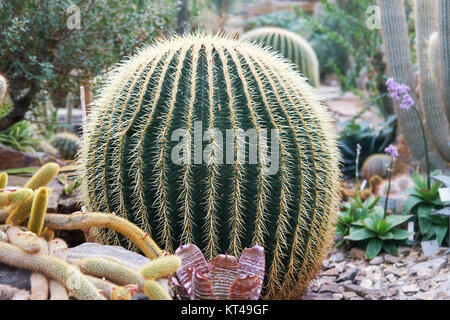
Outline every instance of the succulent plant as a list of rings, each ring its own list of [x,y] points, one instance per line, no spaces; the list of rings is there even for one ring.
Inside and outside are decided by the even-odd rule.
[[[388,172],[387,168],[388,168],[391,162],[391,157],[386,154],[373,154],[366,159],[362,165],[361,174],[362,179],[369,179],[373,176],[377,175],[383,178],[387,177]]]
[[[192,244],[181,245],[177,250],[175,254],[181,258],[181,265],[172,281],[173,286],[181,299],[200,300],[213,300],[217,299],[224,300],[228,299],[233,300],[257,300],[260,296],[263,284],[265,265],[265,260],[264,249],[257,245],[251,248],[245,248],[242,253],[239,262],[234,256],[222,254],[217,256],[208,264],[205,259],[199,248]]]
[[[72,133],[68,132],[62,132],[55,135],[51,141],[51,145],[56,148],[64,159],[70,160],[74,160],[78,151],[79,146],[78,145],[80,140],[78,136]]]
[[[315,87],[318,87],[320,83],[320,76],[319,63],[315,52],[306,39],[293,32],[285,29],[273,27],[260,27],[252,30],[242,35],[241,39],[245,41],[250,41],[271,49],[281,54],[285,58],[295,65],[301,73],[305,75],[311,85]]]
[[[258,243],[267,249],[267,297],[299,297],[318,268],[332,237],[337,201],[339,180],[338,157],[334,132],[330,124],[330,117],[310,86],[286,62],[269,51],[248,43],[224,37],[198,34],[172,38],[146,47],[116,70],[91,110],[79,157],[83,202],[89,211],[112,212],[137,224],[169,253],[181,242],[197,244],[210,259],[222,251],[239,256],[243,247]],[[243,163],[239,152],[246,143],[240,132],[254,132],[256,155],[255,164]],[[100,242],[136,248],[117,233],[101,229],[91,232]],[[280,155],[270,159],[264,152],[268,140],[272,146],[279,145]],[[213,135],[226,137],[227,128],[232,137],[221,151]],[[212,143],[198,151],[199,136],[206,130],[205,139]],[[179,155],[180,147],[185,159],[179,162],[171,161],[172,154]],[[178,128],[182,131],[182,142],[171,141]],[[226,164],[218,157],[232,154]],[[264,136],[263,129],[272,129],[271,137]]]

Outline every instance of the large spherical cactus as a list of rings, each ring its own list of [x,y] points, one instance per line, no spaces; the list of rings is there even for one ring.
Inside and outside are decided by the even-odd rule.
[[[147,47],[118,67],[94,103],[82,141],[79,160],[83,178],[82,193],[88,210],[111,212],[126,218],[145,230],[165,249],[171,252],[182,243],[193,243],[200,247],[209,259],[223,252],[238,256],[243,248],[258,244],[265,247],[266,259],[265,297],[298,297],[319,267],[333,234],[339,180],[338,157],[334,132],[328,114],[313,90],[289,64],[269,51],[248,43],[223,37],[201,34],[168,39]],[[102,242],[130,245],[116,233],[97,230],[95,236]],[[241,158],[243,147],[248,154]],[[180,162],[176,155],[185,155]],[[277,164],[274,171],[270,164]],[[249,134],[247,138],[238,132]]]
[[[320,75],[318,59],[314,50],[308,42],[299,35],[288,30],[272,27],[260,27],[252,30],[242,35],[241,39],[247,41],[259,43],[264,47],[269,47],[275,51],[279,52],[283,56],[297,66],[298,70],[308,78],[309,83],[315,87],[318,87],[320,83]]]

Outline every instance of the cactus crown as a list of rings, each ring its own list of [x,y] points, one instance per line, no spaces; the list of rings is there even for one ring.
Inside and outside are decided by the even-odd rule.
[[[89,210],[115,213],[139,225],[170,253],[180,242],[197,244],[209,259],[220,253],[229,253],[238,257],[243,248],[259,244],[266,248],[266,291],[269,298],[282,295],[297,297],[317,270],[333,233],[339,179],[338,158],[335,137],[328,114],[306,81],[283,59],[270,51],[246,42],[205,34],[198,34],[172,38],[143,48],[133,57],[125,61],[117,68],[94,104],[82,142],[78,160],[81,168],[83,201]],[[114,231],[97,230],[98,241],[133,246]],[[270,147],[279,145],[279,155],[269,161],[279,164],[275,173],[267,174],[269,156],[263,152],[265,142],[270,140]],[[250,163],[248,154],[243,162],[237,159],[240,148],[250,144],[257,148],[255,163]],[[210,136],[204,135],[206,148],[197,153],[198,139],[195,126],[201,126]],[[177,148],[190,156],[180,163],[172,161]],[[225,139],[228,131],[232,133],[231,144],[226,141],[221,148],[218,144],[220,133]],[[241,130],[255,133],[243,138],[238,134]],[[196,162],[195,156],[206,154],[211,157]],[[270,138],[263,135],[263,129],[273,130]],[[181,127],[181,138],[172,139]],[[227,152],[231,152],[233,162],[226,159]]]
[[[62,132],[55,135],[51,141],[51,145],[59,151],[61,156],[65,159],[70,160],[74,160],[78,151],[79,137],[71,132]]]
[[[319,64],[318,59],[314,50],[308,42],[301,36],[295,33],[285,29],[273,27],[260,27],[252,30],[242,35],[241,39],[247,41],[255,42],[265,47],[269,47],[280,54],[294,64],[298,69],[302,73],[308,78],[310,84],[315,87],[319,87],[320,77]]]

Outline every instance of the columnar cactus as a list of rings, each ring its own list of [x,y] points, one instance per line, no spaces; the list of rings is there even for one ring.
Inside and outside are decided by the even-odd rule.
[[[432,70],[430,69],[429,54],[430,38],[433,33],[438,28],[438,10],[437,1],[423,0],[415,0],[416,24],[416,43],[419,71],[419,75],[420,97],[429,130],[434,144],[438,152],[446,161],[450,161],[450,148],[449,143],[450,139],[449,124],[448,120],[444,113],[444,109],[441,98],[441,92],[438,84],[434,81]]]
[[[243,248],[259,244],[267,251],[265,292],[267,297],[298,298],[317,271],[333,234],[339,182],[338,156],[335,136],[328,113],[306,81],[284,60],[267,50],[249,43],[223,37],[200,34],[172,38],[141,49],[139,53],[118,67],[94,104],[82,142],[79,159],[83,181],[82,189],[83,201],[89,210],[111,212],[128,219],[148,232],[165,250],[171,252],[181,243],[196,243],[209,259],[220,253],[229,253],[238,257]],[[102,242],[133,246],[117,233],[100,229],[95,235]],[[246,144],[252,145],[248,153],[256,151],[255,157],[241,156]],[[271,129],[271,139],[266,135],[264,129]],[[209,143],[203,151],[203,139]],[[271,148],[271,161],[266,151]],[[239,133],[247,131],[247,139]],[[179,161],[180,150],[185,158]],[[221,146],[220,138],[227,137]]]
[[[51,145],[58,150],[60,154],[64,159],[71,160],[75,159],[75,157],[78,151],[79,137],[73,133],[67,132],[63,132],[55,135],[51,141]]]
[[[450,0],[438,0],[438,13],[439,27],[438,25],[440,47],[441,67],[442,75],[441,73],[442,81],[442,90],[447,118],[450,122]]]
[[[381,16],[381,28],[389,76],[394,78],[396,82],[405,84],[414,90],[414,75],[411,54],[410,44],[406,19],[405,7],[403,1],[382,0],[378,0]],[[417,159],[423,159],[424,155],[424,146],[420,126],[420,121],[414,113],[400,108],[398,102],[394,100],[394,109],[400,127],[411,150],[412,156]]]
[[[314,50],[308,42],[298,34],[285,29],[273,27],[262,27],[250,31],[242,35],[241,39],[244,40],[260,44],[264,47],[269,47],[283,56],[297,66],[298,70],[306,76],[309,81],[309,83],[315,87],[318,87],[320,83],[320,75],[318,59]]]

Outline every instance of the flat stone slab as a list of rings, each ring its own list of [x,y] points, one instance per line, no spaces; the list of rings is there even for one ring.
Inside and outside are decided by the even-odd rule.
[[[91,257],[103,258],[110,259],[114,259],[133,269],[138,270],[142,267],[150,262],[151,260],[137,253],[127,250],[122,247],[118,246],[103,245],[96,243],[85,243],[76,247],[70,248],[69,247],[68,260],[71,264],[72,263],[80,259]]]

